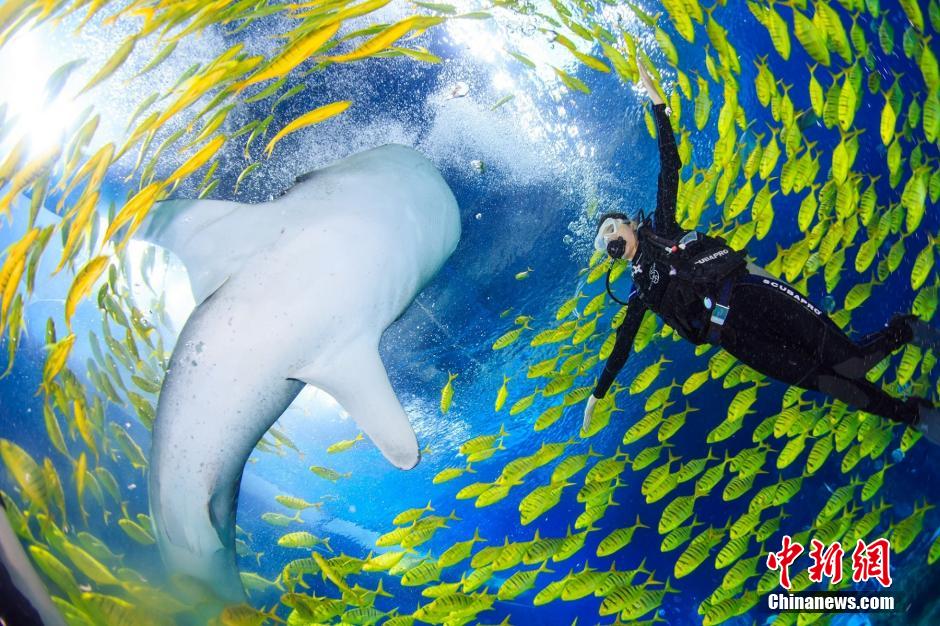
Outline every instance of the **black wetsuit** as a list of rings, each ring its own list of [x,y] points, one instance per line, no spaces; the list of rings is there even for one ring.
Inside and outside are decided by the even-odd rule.
[[[883,329],[855,343],[822,311],[791,286],[750,264],[748,269],[729,278],[728,315],[720,329],[718,344],[742,362],[763,374],[802,388],[824,392],[855,408],[908,424],[915,422],[919,404],[926,401],[916,398],[901,401],[865,379],[865,373],[888,354],[911,340],[913,334],[901,317],[896,317]],[[687,339],[697,344],[705,342],[710,314],[702,303],[670,284],[670,267],[660,256],[652,253],[652,245],[643,234],[647,228],[660,237],[678,241],[684,232],[676,222],[676,197],[681,166],[673,131],[663,103],[653,107],[657,125],[661,168],[658,180],[657,203],[653,222],[637,229],[638,249],[632,261],[634,286],[627,302],[627,313],[617,332],[615,345],[606,363],[594,392],[595,398],[602,398],[625,363],[644,314],[650,309]]]

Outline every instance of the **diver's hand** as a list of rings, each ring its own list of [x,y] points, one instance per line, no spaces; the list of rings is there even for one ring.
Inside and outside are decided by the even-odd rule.
[[[637,65],[641,79],[644,84],[649,95],[654,104],[663,104],[664,101],[657,89],[655,84],[645,68],[641,60],[638,57],[637,61]]]
[[[597,399],[592,393],[588,398],[584,411],[584,414],[582,426],[582,433],[586,433],[589,430]]]

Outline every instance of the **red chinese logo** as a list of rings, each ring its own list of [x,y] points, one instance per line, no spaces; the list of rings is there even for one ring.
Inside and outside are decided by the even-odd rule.
[[[859,538],[852,554],[852,581],[857,582],[865,582],[872,579],[877,580],[884,588],[892,585],[890,573],[890,541],[884,537],[868,543]],[[809,578],[812,582],[821,583],[824,577],[829,578],[833,584],[841,583],[843,575],[843,559],[845,552],[838,541],[827,545],[815,538],[811,541],[809,554],[813,564],[808,568]],[[789,534],[782,537],[782,550],[768,554],[766,561],[767,567],[771,570],[779,570],[780,586],[788,590],[792,587],[789,568],[806,549],[801,543],[793,541]]]
[[[883,537],[867,544],[859,538],[852,556],[853,576],[853,582],[863,582],[873,578],[881,583],[885,587],[891,586],[892,582],[890,574],[890,542]]]
[[[809,569],[809,577],[812,582],[821,583],[824,575],[831,579],[832,583],[839,583],[842,579],[842,562],[844,551],[839,542],[834,542],[827,547],[820,541],[814,538],[811,542],[811,548],[809,555],[813,562]]]
[[[789,567],[804,550],[804,548],[800,543],[792,542],[790,535],[784,535],[782,542],[782,550],[778,552],[771,552],[767,558],[767,567],[772,570],[780,569],[780,585],[786,589],[790,589],[790,584]]]

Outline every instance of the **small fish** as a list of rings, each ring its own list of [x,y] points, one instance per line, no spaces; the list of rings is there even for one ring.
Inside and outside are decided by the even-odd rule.
[[[639,515],[637,515],[635,524],[632,526],[619,528],[614,530],[600,542],[596,551],[598,556],[607,556],[615,553],[627,546],[631,541],[636,530],[640,528],[650,528],[641,522]]]
[[[214,157],[219,151],[228,138],[224,135],[217,135],[197,151],[185,162],[180,166],[166,179],[165,184],[171,186],[189,176],[200,169]]]
[[[592,93],[590,89],[583,81],[571,75],[563,70],[551,65],[549,65],[554,71],[557,76],[568,89],[581,91],[586,94]]]
[[[318,29],[314,30],[309,34],[285,47],[281,53],[272,59],[265,65],[247,78],[230,87],[239,92],[251,85],[268,80],[285,76],[295,68],[321,49],[326,42],[337,32],[342,21],[337,20]]]
[[[513,99],[516,96],[513,94],[507,94],[498,100],[492,105],[491,110],[495,110]]]
[[[399,545],[404,538],[412,531],[413,526],[403,526],[397,528],[382,535],[376,540],[376,546],[381,547],[389,547],[395,545]]]
[[[294,516],[287,516],[283,514],[270,512],[264,513],[261,517],[262,521],[274,526],[283,527],[287,527],[291,522],[304,523],[300,516],[301,511],[297,511]]]
[[[296,452],[301,457],[305,456],[303,454],[289,436],[277,427],[273,425],[269,430],[269,432],[279,444],[283,445]]]
[[[501,336],[493,343],[492,348],[494,350],[500,350],[514,343],[521,335],[522,331],[529,329],[528,322],[526,322],[520,327],[508,331]]]
[[[521,524],[526,525],[539,518],[559,503],[562,493],[565,488],[574,484],[566,481],[558,481],[537,487],[522,499],[518,507]]]
[[[315,507],[319,508],[323,506],[323,502],[316,502],[312,503],[297,497],[286,495],[276,495],[275,500],[280,504],[288,508],[301,511],[310,508]]]
[[[237,193],[239,185],[254,171],[261,166],[261,162],[256,162],[250,164],[243,169],[238,176],[235,183],[233,191]]]
[[[326,451],[331,454],[342,452],[348,450],[358,442],[363,440],[363,434],[359,433],[356,437],[350,440],[345,440],[337,442],[329,446]]]
[[[499,424],[499,431],[494,435],[480,435],[462,443],[458,449],[460,454],[469,455],[489,449],[500,439],[509,435],[505,424]]]
[[[408,570],[404,574],[401,579],[402,586],[422,586],[440,579],[441,570],[436,561],[427,560]]]
[[[268,143],[264,149],[269,158],[276,144],[284,137],[300,129],[323,121],[340,114],[346,110],[353,103],[350,101],[338,101],[317,108],[302,115],[289,123],[277,133]]]
[[[127,38],[100,70],[94,75],[78,93],[80,95],[89,90],[109,77],[125,62],[133,50],[137,40],[137,36],[135,35]]]
[[[528,268],[527,269],[516,274],[515,275],[516,280],[522,280],[526,278],[530,275],[533,270],[534,269],[526,267]]]
[[[49,510],[49,500],[48,487],[40,466],[29,453],[15,443],[5,439],[0,439],[0,455],[7,469],[16,482],[23,495],[29,500],[30,505],[45,512]]]
[[[486,540],[481,538],[479,534],[479,529],[475,529],[473,537],[469,540],[455,543],[443,552],[438,559],[438,565],[442,568],[454,565],[470,557],[474,545],[479,542],[485,542]]]
[[[50,102],[56,98],[59,94],[74,70],[84,64],[87,60],[85,57],[67,62],[54,71],[47,80],[45,87],[45,96],[46,102]]]
[[[442,22],[444,17],[419,16],[415,15],[390,25],[372,37],[356,49],[345,54],[323,57],[323,60],[336,63],[352,61],[368,57],[387,49],[398,40],[414,29],[424,28]]]
[[[657,361],[647,367],[641,372],[636,377],[630,384],[629,391],[631,395],[642,392],[652,384],[659,375],[663,364],[672,362],[663,355]]]
[[[502,385],[498,391],[494,406],[496,412],[499,412],[504,405],[508,395],[507,383],[512,378],[503,374],[503,381]]]
[[[915,504],[914,510],[912,514],[906,518],[892,525],[890,538],[893,552],[900,553],[907,549],[913,542],[916,537],[922,532],[925,513],[936,506],[924,502],[923,506]]]
[[[126,518],[120,518],[118,523],[122,530],[134,541],[142,545],[154,545],[155,539],[150,531],[133,520]]]
[[[493,486],[493,483],[483,482],[476,482],[462,488],[455,496],[457,500],[476,498]]]
[[[280,621],[273,608],[267,612],[253,608],[247,604],[239,604],[226,606],[219,615],[218,620],[222,626],[252,626],[266,623],[270,620],[276,621]]]
[[[578,294],[564,302],[557,310],[555,317],[556,321],[560,321],[575,312],[578,302],[582,298],[586,295],[580,292]]]
[[[274,587],[283,590],[280,574],[275,580],[268,580],[253,572],[241,572],[240,575],[241,580],[246,589],[256,591],[263,591],[271,587]]]
[[[367,559],[363,565],[363,570],[369,572],[387,571],[399,563],[407,553],[403,551],[389,551]]]
[[[534,587],[539,573],[546,572],[551,573],[554,571],[547,568],[544,561],[536,570],[519,570],[512,574],[500,587],[497,593],[497,598],[502,601],[508,601],[514,599],[526,591]]]
[[[446,414],[451,406],[454,392],[452,382],[457,378],[458,374],[454,374],[448,373],[448,378],[447,382],[441,391],[440,407],[442,414]]]
[[[469,462],[466,467],[456,467],[446,468],[437,473],[432,480],[432,484],[440,484],[454,479],[468,472],[470,473],[474,473]]]
[[[329,543],[329,538],[320,538],[306,531],[299,531],[282,535],[277,542],[279,546],[293,548],[312,548],[318,545],[322,545],[330,552],[334,552]]]
[[[70,321],[75,312],[78,304],[91,290],[93,286],[110,262],[110,257],[103,255],[94,258],[85,263],[76,275],[70,287],[66,298],[65,311],[65,315],[66,325],[71,328]]]
[[[67,540],[63,536],[59,541],[58,549],[70,560],[77,570],[96,583],[103,585],[120,585],[120,583],[114,576],[109,568],[83,549]]]
[[[350,478],[353,472],[339,473],[332,469],[320,466],[310,466],[308,470],[319,476],[327,480],[334,482],[338,481],[341,478]]]
[[[400,513],[393,518],[392,523],[397,526],[414,522],[418,519],[425,513],[434,511],[429,500],[429,502],[425,507],[409,509]]]

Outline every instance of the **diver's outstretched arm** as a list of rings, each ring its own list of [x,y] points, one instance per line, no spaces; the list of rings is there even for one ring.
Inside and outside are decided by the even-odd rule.
[[[660,169],[657,188],[657,202],[654,220],[654,227],[657,233],[668,238],[677,238],[681,229],[676,221],[677,196],[679,177],[679,172],[682,166],[670,121],[665,111],[665,104],[658,104],[653,106],[654,113],[657,125],[660,157]]]
[[[638,57],[637,64],[641,80],[644,84],[650,97],[654,104],[663,104],[664,102],[656,87],[640,59]]]
[[[598,399],[604,397],[618,374],[626,362],[634,340],[647,309],[635,293],[628,299],[627,312],[625,318],[617,330],[614,348],[609,356],[592,395]]]
[[[582,432],[588,432],[597,400],[604,397],[625,363],[647,308],[633,291],[628,299],[626,316],[617,330],[615,344],[608,358],[594,391],[588,398],[585,406],[582,427]]]
[[[656,124],[660,158],[660,172],[658,177],[657,200],[654,221],[654,227],[657,233],[668,238],[676,238],[680,230],[676,220],[676,211],[679,171],[682,165],[671,124],[668,117],[671,112],[666,105],[655,84],[641,61],[637,58],[637,65],[641,79],[653,103],[653,110]]]

